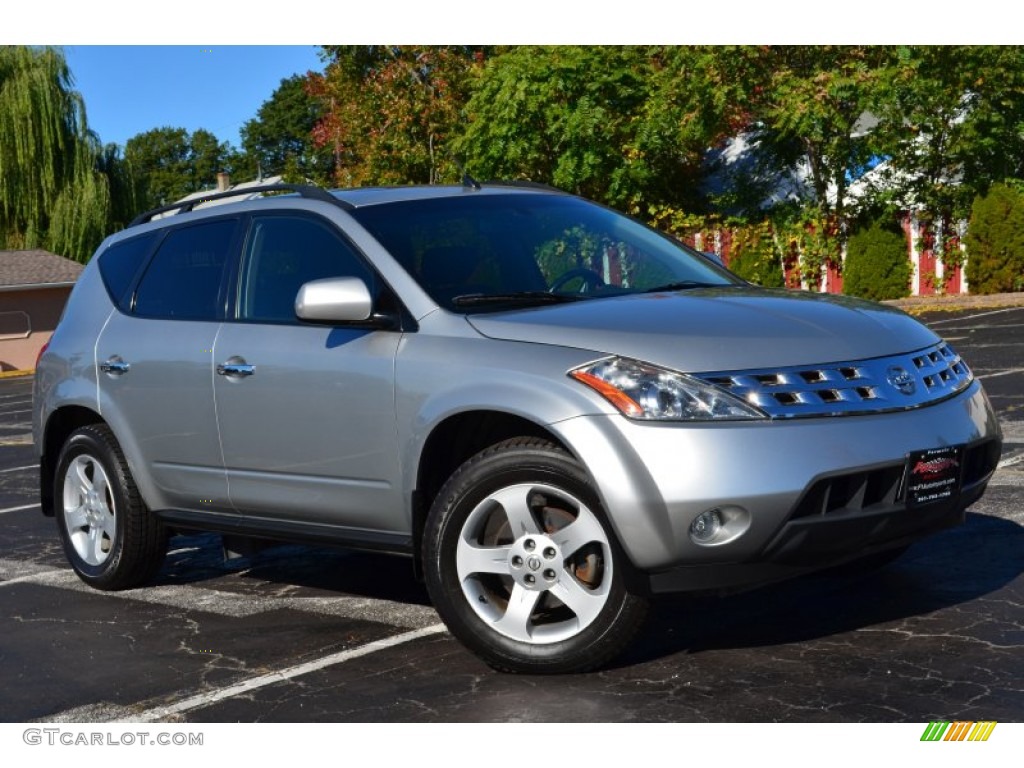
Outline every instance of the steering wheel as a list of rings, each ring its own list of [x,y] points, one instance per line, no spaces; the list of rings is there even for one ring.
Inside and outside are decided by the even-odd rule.
[[[555,279],[549,289],[549,293],[557,293],[564,285],[577,278],[581,278],[582,282],[580,288],[576,291],[579,293],[589,293],[607,285],[602,278],[596,271],[585,267],[576,267],[568,270]]]

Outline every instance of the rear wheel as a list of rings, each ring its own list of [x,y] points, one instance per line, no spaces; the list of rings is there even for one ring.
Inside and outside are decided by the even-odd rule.
[[[167,549],[167,534],[163,524],[144,506],[117,440],[106,426],[97,424],[80,428],[70,435],[61,451],[55,476],[56,519],[67,558],[81,579],[97,589],[114,590],[136,586],[152,578],[161,566]]]
[[[627,563],[605,521],[602,507],[583,468],[553,443],[535,438],[520,438],[499,443],[466,462],[445,485],[431,509],[424,538],[425,577],[434,604],[454,635],[495,668],[506,671],[541,673],[580,672],[602,665],[620,652],[636,633],[646,613],[646,601],[626,591],[624,574]]]

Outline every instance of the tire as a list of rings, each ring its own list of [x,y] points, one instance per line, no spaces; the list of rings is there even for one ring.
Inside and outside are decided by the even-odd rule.
[[[525,673],[575,673],[602,666],[621,652],[639,630],[647,613],[647,600],[626,591],[625,570],[630,567],[606,521],[598,496],[582,466],[556,445],[538,438],[518,438],[501,442],[470,459],[454,473],[433,502],[424,532],[423,549],[424,576],[431,599],[451,633],[496,670]]]
[[[79,577],[90,586],[104,590],[118,590],[137,586],[151,579],[162,565],[167,549],[167,532],[162,524],[143,503],[122,452],[111,431],[103,424],[82,427],[71,434],[61,449],[54,481],[55,516],[66,556]]]

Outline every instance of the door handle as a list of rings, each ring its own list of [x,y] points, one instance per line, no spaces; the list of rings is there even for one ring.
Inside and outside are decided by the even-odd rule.
[[[253,375],[255,371],[255,366],[248,364],[227,362],[229,363],[222,363],[217,365],[216,371],[218,375],[228,376],[247,377]]]
[[[120,357],[115,355],[109,358],[100,364],[100,370],[108,374],[118,376],[122,375],[130,370],[130,364],[126,362]]]

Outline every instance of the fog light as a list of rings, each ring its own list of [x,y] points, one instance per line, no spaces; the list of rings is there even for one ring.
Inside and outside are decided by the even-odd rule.
[[[719,510],[716,508],[702,513],[695,518],[691,524],[690,529],[690,536],[697,543],[708,543],[712,541],[722,528],[722,520]]]

